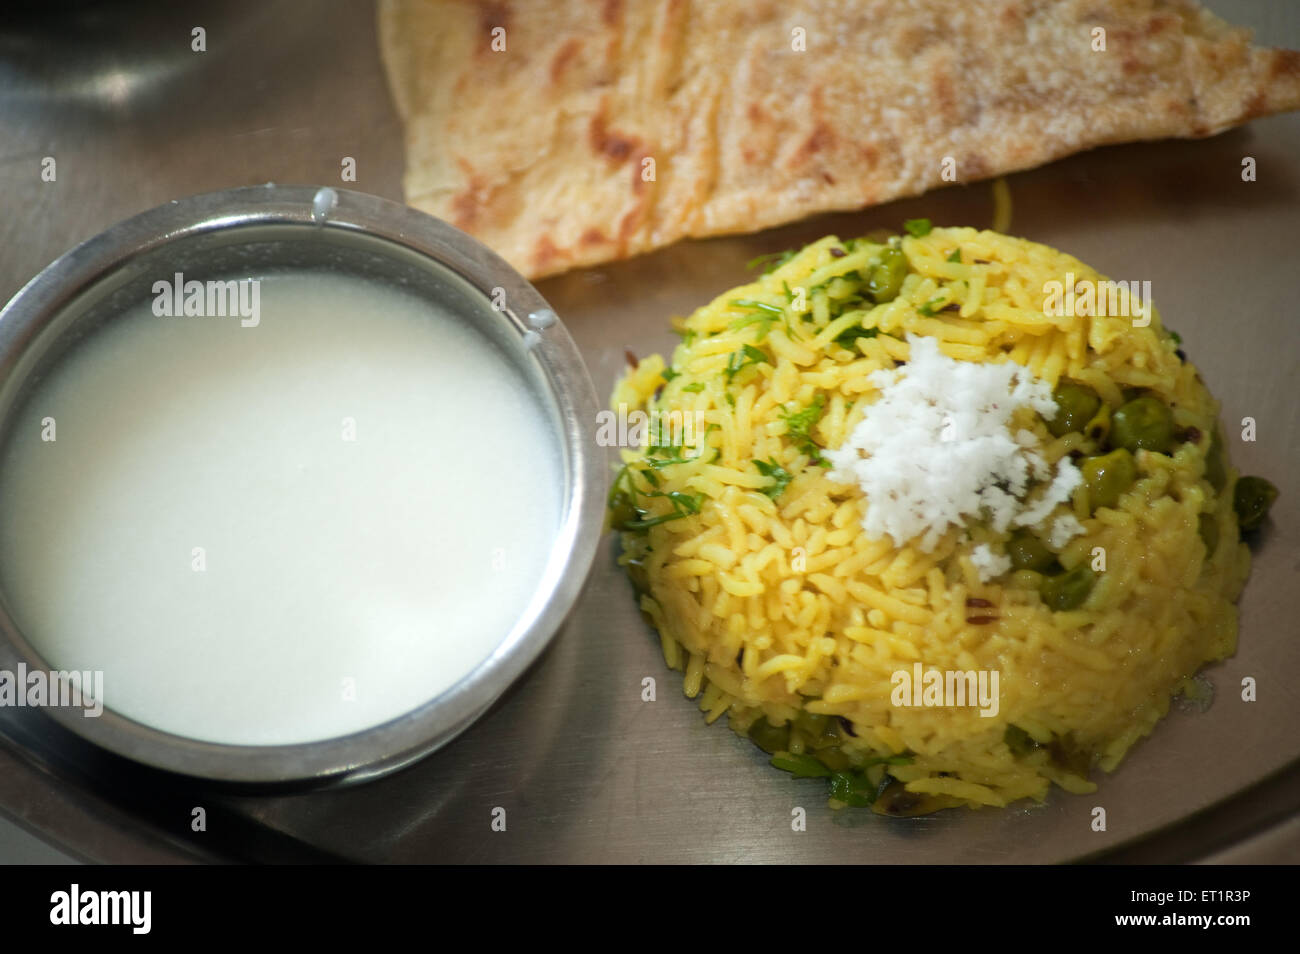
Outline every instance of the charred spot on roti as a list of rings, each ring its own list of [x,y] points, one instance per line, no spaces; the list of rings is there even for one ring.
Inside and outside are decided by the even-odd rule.
[[[644,163],[647,158],[652,158],[646,153],[642,153],[637,156],[635,161],[631,164],[632,187],[632,192],[634,196],[640,196],[646,189],[648,185],[648,181],[643,174],[643,169]]]
[[[614,30],[605,46],[604,68],[597,86],[608,86],[615,84],[622,57],[622,47],[621,34]]]
[[[565,252],[556,245],[548,234],[543,234],[537,239],[532,256],[534,267],[540,270],[545,270],[567,258]]]
[[[620,219],[618,231],[618,238],[620,242],[626,242],[640,225],[645,209],[644,204],[640,204],[626,211]]]
[[[1244,119],[1252,119],[1267,114],[1268,110],[1268,98],[1265,93],[1261,91],[1252,96],[1245,105],[1242,115]]]
[[[562,79],[566,68],[573,60],[581,49],[582,43],[581,38],[573,37],[563,43],[551,59],[549,70],[550,79],[553,84],[559,85]]]
[[[1153,13],[1145,25],[1145,35],[1151,38],[1163,33],[1176,33],[1181,23],[1180,18],[1176,15],[1168,13]]]
[[[1300,51],[1285,49],[1272,50],[1269,60],[1268,79],[1272,81],[1287,79],[1300,80]]]
[[[940,115],[950,122],[954,122],[960,118],[960,111],[957,104],[957,97],[952,76],[945,66],[937,67],[931,77],[931,87]]]
[[[479,28],[480,42],[477,53],[491,53],[492,31],[497,28],[504,29],[508,35],[510,31],[511,11],[509,5],[503,0],[477,0],[476,4],[479,16]]]
[[[829,151],[834,145],[836,141],[836,136],[834,130],[823,122],[819,121],[790,158],[788,164],[791,168],[795,168],[806,165],[821,153]]]
[[[605,0],[602,7],[601,16],[602,22],[607,26],[613,27],[619,25],[622,19],[623,5],[621,0]]]
[[[982,154],[972,153],[963,157],[959,167],[959,174],[962,179],[976,180],[989,177],[992,173],[989,165]]]
[[[589,141],[594,151],[617,163],[625,162],[641,145],[640,140],[635,137],[623,134],[610,128],[607,123],[605,104],[592,118],[589,127]]]
[[[464,231],[473,231],[478,217],[479,204],[472,190],[467,190],[456,195],[452,200],[453,224]]]
[[[914,57],[933,41],[935,37],[934,29],[929,24],[908,23],[897,32],[894,41],[897,50],[905,59]]]
[[[462,157],[457,157],[457,163],[464,176],[465,186],[451,198],[451,221],[453,225],[466,231],[472,231],[482,224],[482,213],[490,200],[491,188],[484,178],[478,174],[473,166]]]

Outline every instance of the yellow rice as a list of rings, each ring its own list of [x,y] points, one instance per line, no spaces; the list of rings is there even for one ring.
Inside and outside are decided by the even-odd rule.
[[[1054,757],[1048,743],[1064,739],[1107,772],[1158,722],[1193,673],[1236,649],[1236,600],[1250,567],[1232,508],[1233,471],[1220,494],[1205,480],[1205,458],[1219,409],[1191,364],[1181,361],[1156,312],[1147,328],[1119,316],[1051,316],[1044,313],[1042,290],[1050,280],[1102,281],[1095,270],[1052,248],[988,231],[939,229],[901,242],[911,270],[898,297],[830,327],[827,294],[863,262],[832,235],[807,247],[769,275],[727,292],[678,323],[686,338],[672,356],[670,375],[659,355],[643,359],[614,389],[613,407],[699,414],[709,432],[684,454],[701,458],[656,469],[661,491],[692,495],[699,511],[623,536],[623,561],[638,580],[641,608],[659,631],[666,663],[685,673],[685,689],[713,721],[725,713],[742,734],[761,717],[776,726],[812,713],[844,718],[855,734],[841,733],[839,748],[855,767],[907,753],[912,761],[886,769],[912,793],[941,796],[940,805],[1001,806],[1025,797],[1042,800],[1052,781],[1074,793],[1094,790],[1087,769]],[[810,435],[822,448],[839,447],[869,408],[874,389],[867,376],[908,357],[907,333],[936,337],[945,355],[963,361],[1016,361],[1053,385],[1064,377],[1087,385],[1113,406],[1126,388],[1145,388],[1173,407],[1176,426],[1200,431],[1170,456],[1138,452],[1139,479],[1115,506],[1090,513],[1081,493],[1072,508],[1086,530],[1058,555],[1067,570],[1104,548],[1105,570],[1081,608],[1055,613],[1044,607],[1024,571],[982,584],[969,557],[977,541],[1004,542],[1008,534],[951,529],[932,553],[865,537],[860,489],[833,481],[788,434],[785,417],[821,398],[824,410]],[[994,719],[971,707],[901,707],[891,704],[891,675],[916,663],[943,671],[998,670],[1001,708]],[[789,293],[818,286],[804,318],[738,326],[737,298],[787,307]],[[774,461],[794,478],[774,501],[753,461]],[[768,360],[745,364],[727,380],[727,365],[748,343],[765,351]],[[1220,543],[1210,556],[1197,533],[1202,512],[1217,521]],[[1043,431],[1044,456],[1053,461],[1072,450],[1071,436],[1055,440]],[[1041,746],[1016,755],[1004,737],[1013,725]],[[967,599],[988,601],[993,623],[970,625]],[[877,335],[838,345],[834,337],[850,325],[879,329]],[[927,316],[917,309],[938,299],[961,307]],[[623,452],[634,467],[648,458],[645,446]],[[652,512],[668,512],[667,498],[654,498]],[[804,744],[795,732],[790,752]]]

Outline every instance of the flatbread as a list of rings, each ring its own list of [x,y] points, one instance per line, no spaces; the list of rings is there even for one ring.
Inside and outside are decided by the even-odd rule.
[[[665,0],[514,0],[381,0],[379,19],[381,50],[406,133],[406,201],[476,235],[531,278],[646,252],[681,239],[756,230],[820,212],[853,209],[910,195],[953,181],[968,182],[1034,166],[1090,147],[1132,140],[1207,136],[1255,117],[1300,107],[1300,52],[1252,47],[1248,31],[1232,27],[1188,0]]]

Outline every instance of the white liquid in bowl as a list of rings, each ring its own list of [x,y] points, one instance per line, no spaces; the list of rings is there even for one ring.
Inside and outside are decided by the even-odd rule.
[[[104,671],[104,704],[152,727],[197,739],[232,744],[288,744],[349,734],[401,716],[450,687],[493,652],[534,600],[560,520],[562,479],[556,432],[516,368],[482,337],[422,298],[358,279],[306,272],[263,279],[258,326],[245,328],[238,317],[155,317],[148,304],[101,327],[60,362],[22,409],[0,467],[0,578],[18,627],[54,669]],[[56,441],[41,440],[44,418],[54,418]]]

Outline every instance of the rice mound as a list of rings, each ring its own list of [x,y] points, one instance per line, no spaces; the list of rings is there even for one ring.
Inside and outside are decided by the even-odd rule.
[[[1219,456],[1216,403],[1153,309],[1135,323],[1133,301],[1100,295],[1088,314],[1054,314],[1044,303],[1049,282],[1103,283],[1104,277],[1070,256],[1029,241],[967,228],[936,228],[886,242],[825,238],[803,248],[751,283],[726,292],[676,324],[683,337],[668,366],[658,354],[642,360],[615,386],[613,409],[646,412],[653,426],[628,450],[611,495],[611,517],[644,614],[658,631],[667,665],[685,671],[684,688],[713,722],[724,714],[795,775],[831,775],[832,805],[857,804],[896,815],[957,806],[995,806],[1045,797],[1052,782],[1073,793],[1093,792],[1092,769],[1113,770],[1136,741],[1149,733],[1199,668],[1236,650],[1235,605],[1250,566],[1232,505],[1236,475]],[[1135,480],[1113,505],[1093,507],[1081,488],[1032,525],[1066,573],[1089,564],[1096,579],[1081,605],[1055,610],[1039,595],[1042,573],[1009,567],[1004,554],[1015,527],[970,514],[924,540],[869,534],[863,524],[874,505],[841,466],[831,467],[895,371],[906,370],[915,342],[928,339],[949,359],[980,364],[1015,362],[1052,387],[1065,380],[1090,388],[1111,412],[1136,393],[1151,395],[1170,407],[1180,440],[1169,454],[1137,450]],[[997,672],[996,715],[972,705],[899,704],[899,674]],[[1043,415],[1024,409],[1013,420],[1048,468],[1065,469],[1073,457],[1099,452],[1089,432],[1052,436]],[[903,252],[908,269],[894,298],[876,304],[866,285],[885,248]]]

